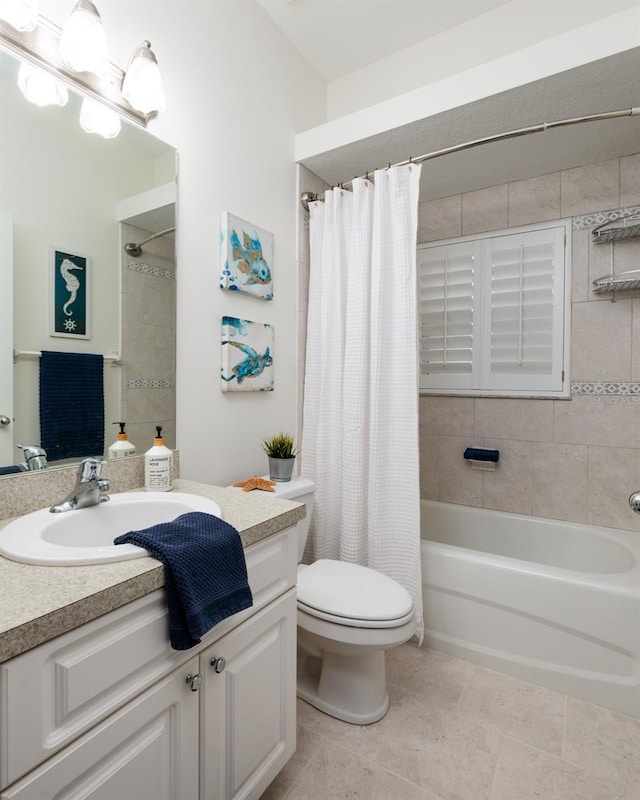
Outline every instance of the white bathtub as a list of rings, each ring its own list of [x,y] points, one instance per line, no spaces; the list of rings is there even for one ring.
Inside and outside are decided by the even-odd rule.
[[[426,644],[533,682],[640,718],[640,533],[563,522],[424,500],[422,504],[422,562]]]

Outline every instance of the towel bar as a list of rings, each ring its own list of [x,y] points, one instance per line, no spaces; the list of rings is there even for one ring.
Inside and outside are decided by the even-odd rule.
[[[19,357],[32,358],[37,358],[41,357],[41,351],[34,351],[18,350],[14,348],[13,351],[13,355],[14,363]],[[103,356],[103,360],[113,366],[121,365],[120,355],[116,353],[107,356]]]

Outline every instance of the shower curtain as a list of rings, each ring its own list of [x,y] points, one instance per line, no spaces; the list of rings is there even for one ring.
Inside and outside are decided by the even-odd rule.
[[[420,642],[423,634],[420,547],[418,425],[418,365],[416,243],[420,164],[375,171],[374,180],[355,179],[352,192],[338,187],[324,193],[324,201],[310,204],[310,280],[302,448],[302,474],[316,482],[316,504],[311,526],[309,559],[330,558],[359,563],[385,573],[403,585],[413,597]]]

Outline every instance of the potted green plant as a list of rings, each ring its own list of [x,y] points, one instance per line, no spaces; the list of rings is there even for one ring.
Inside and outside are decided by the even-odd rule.
[[[295,448],[295,441],[292,435],[283,432],[267,438],[263,440],[262,445],[263,449],[268,456],[270,480],[285,482],[291,480],[295,459],[297,452]]]

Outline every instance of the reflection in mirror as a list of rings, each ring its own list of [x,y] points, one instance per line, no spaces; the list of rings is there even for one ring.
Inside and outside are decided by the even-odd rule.
[[[168,446],[175,448],[175,253],[173,232],[149,240],[135,257],[124,252],[125,243],[138,243],[175,226],[175,150],[148,132],[124,122],[119,137],[108,140],[84,132],[78,123],[80,98],[71,94],[68,106],[39,108],[27,101],[17,87],[18,60],[0,50],[0,101],[2,108],[0,148],[0,287],[13,286],[13,309],[10,293],[0,290],[0,317],[13,312],[13,337],[0,333],[0,414],[11,416],[13,424],[0,426],[0,465],[17,465],[24,459],[17,445],[40,445],[39,386],[39,353],[44,350],[104,355],[104,453],[115,440],[119,428],[111,423],[126,420],[129,437],[141,454],[149,447],[157,424],[162,425]],[[51,332],[52,292],[55,250],[87,258],[87,306],[88,338]],[[10,396],[3,396],[12,377],[14,385]],[[9,363],[9,373],[3,372],[3,364]],[[67,413],[73,418],[73,403]]]

